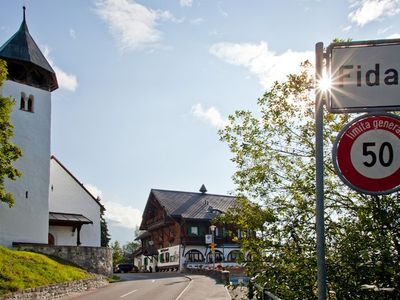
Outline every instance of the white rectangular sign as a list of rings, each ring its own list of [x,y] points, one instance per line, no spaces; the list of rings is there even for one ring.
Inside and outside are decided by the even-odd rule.
[[[205,237],[205,243],[207,244],[211,244],[212,242],[212,235],[210,234],[206,234]]]
[[[381,41],[340,43],[332,44],[328,49],[328,70],[331,80],[331,87],[328,106],[328,110],[332,112],[355,112],[378,111],[391,111],[400,110],[400,88],[399,83],[400,61],[400,40]]]

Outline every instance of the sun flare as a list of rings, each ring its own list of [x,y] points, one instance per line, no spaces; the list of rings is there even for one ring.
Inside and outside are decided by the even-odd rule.
[[[326,75],[325,75],[319,80],[318,84],[318,88],[322,91],[326,91],[330,90],[332,83],[332,82],[331,78]]]

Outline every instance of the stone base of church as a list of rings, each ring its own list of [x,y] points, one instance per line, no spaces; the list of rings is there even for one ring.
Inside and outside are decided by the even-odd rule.
[[[113,270],[112,249],[103,247],[92,247],[70,246],[53,246],[41,244],[21,243],[14,243],[13,247],[18,250],[30,251],[60,258],[66,261],[71,262],[84,269],[90,272],[107,276],[112,276]]]

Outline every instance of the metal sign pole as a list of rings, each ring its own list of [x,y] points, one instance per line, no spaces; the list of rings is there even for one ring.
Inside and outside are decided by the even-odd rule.
[[[316,225],[317,247],[317,252],[318,300],[325,300],[327,295],[326,280],[325,251],[324,207],[324,164],[323,141],[323,107],[324,105],[322,91],[316,87],[315,98],[315,117],[316,135],[315,139],[316,163]],[[316,81],[318,82],[322,76],[322,72],[324,55],[323,50],[323,43],[316,43],[315,49],[316,61],[315,69],[316,67]]]

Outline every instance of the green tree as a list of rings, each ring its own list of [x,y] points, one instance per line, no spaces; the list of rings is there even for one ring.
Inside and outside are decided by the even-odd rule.
[[[123,255],[123,261],[129,263],[133,261],[133,253],[134,253],[136,249],[138,249],[140,245],[139,243],[135,241],[130,241],[132,242],[128,242],[122,247]]]
[[[244,252],[251,255],[251,260],[246,262],[247,272],[252,276],[259,272],[258,280],[275,294],[285,299],[316,299],[315,195],[314,102],[314,83],[311,63],[305,62],[300,73],[289,75],[285,82],[278,82],[258,100],[259,112],[239,110],[229,117],[229,125],[219,132],[221,140],[227,143],[233,155],[232,160],[238,169],[233,176],[239,198],[250,199],[238,201],[239,205],[220,218],[222,222],[231,222],[250,233],[240,240]],[[361,286],[368,284],[383,288],[390,287],[399,290],[400,286],[399,273],[400,213],[398,201],[392,196],[372,197],[356,193],[345,186],[336,175],[331,160],[332,145],[338,132],[349,119],[349,114],[334,115],[324,112],[324,144],[326,228],[328,287],[340,299],[357,299],[363,296]]]
[[[101,247],[109,247],[109,245],[111,238],[108,229],[108,225],[105,219],[104,212],[104,211],[105,210],[101,209],[100,219],[101,233]],[[101,201],[100,197],[97,197],[97,201]]]
[[[113,241],[115,242],[111,244],[111,248],[113,251],[113,264],[115,265],[121,263],[123,260],[123,251],[121,246],[119,242],[117,241]]]
[[[16,145],[11,142],[11,138],[13,137],[13,130],[14,128],[11,122],[10,116],[14,103],[16,102],[11,99],[0,95],[0,202],[4,203],[11,207],[14,205],[14,199],[13,195],[5,190],[4,183],[5,179],[14,180],[21,176],[20,172],[13,166],[13,162],[17,160],[22,155],[22,151]],[[0,88],[7,77],[7,73],[6,62],[0,59]]]

